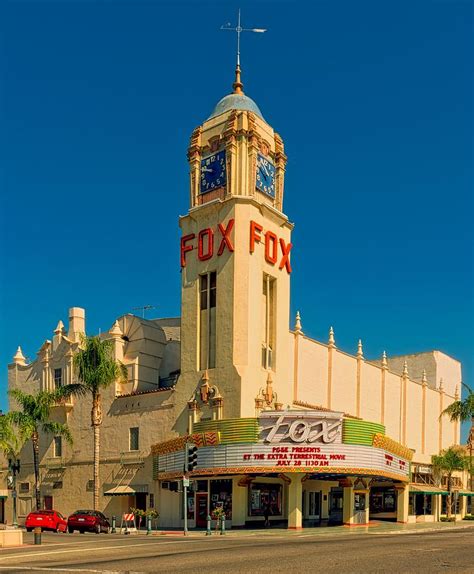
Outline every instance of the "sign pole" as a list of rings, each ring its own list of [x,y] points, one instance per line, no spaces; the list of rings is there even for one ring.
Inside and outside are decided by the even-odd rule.
[[[188,446],[188,442],[186,442],[185,445],[184,469],[183,484],[183,502],[184,520],[184,524],[183,535],[186,536],[188,535],[188,527],[187,506],[187,491],[188,487],[186,477],[187,479],[188,463],[188,452],[189,448]]]

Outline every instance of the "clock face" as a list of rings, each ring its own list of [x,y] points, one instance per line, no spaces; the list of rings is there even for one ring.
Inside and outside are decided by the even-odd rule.
[[[200,194],[209,192],[226,185],[226,172],[225,149],[218,152],[201,160],[201,169]]]
[[[273,198],[275,197],[275,166],[264,156],[258,153],[257,160],[256,183],[257,189]]]

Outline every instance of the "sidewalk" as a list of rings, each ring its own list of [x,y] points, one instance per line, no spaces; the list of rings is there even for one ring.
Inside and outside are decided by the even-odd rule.
[[[263,536],[313,536],[317,537],[331,536],[359,535],[362,534],[368,535],[407,534],[417,534],[438,531],[449,531],[469,529],[470,528],[474,530],[474,521],[468,521],[427,523],[409,524],[402,524],[390,522],[372,521],[369,526],[337,526],[327,527],[305,528],[298,530],[288,530],[284,528],[274,528],[244,529],[226,530],[225,536],[238,537]],[[153,536],[183,536],[183,532],[178,530],[164,530],[155,532],[154,531]],[[188,532],[188,536],[193,538],[206,536],[205,530],[192,530]],[[211,536],[220,536],[220,532],[213,530]]]

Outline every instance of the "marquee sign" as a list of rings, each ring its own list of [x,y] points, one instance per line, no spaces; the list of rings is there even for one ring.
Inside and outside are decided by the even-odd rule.
[[[383,449],[369,446],[342,444],[344,443],[322,444],[315,446],[300,443],[272,444],[253,443],[255,444],[231,444],[214,447],[205,447],[198,449],[197,466],[193,474],[236,474],[252,472],[293,472],[353,474],[387,477],[400,480],[409,480],[409,460],[392,454]],[[158,476],[182,472],[184,457],[182,452],[177,452],[158,457]]]
[[[342,433],[343,413],[318,411],[291,411],[285,412],[277,411],[261,412],[259,423],[261,428],[260,439],[263,443],[270,444],[290,443],[297,444],[329,444],[342,442]]]

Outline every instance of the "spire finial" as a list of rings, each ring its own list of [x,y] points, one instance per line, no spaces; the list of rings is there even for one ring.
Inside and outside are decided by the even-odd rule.
[[[383,351],[382,360],[382,368],[387,369],[388,367],[388,363],[387,358],[386,351]]]
[[[235,80],[233,84],[233,93],[236,94],[243,95],[243,85],[241,81],[240,53],[240,34],[244,31],[254,32],[258,33],[262,33],[266,32],[266,29],[257,28],[249,29],[243,28],[241,25],[241,13],[239,8],[238,13],[238,22],[236,27],[232,27],[229,22],[221,26],[221,30],[226,30],[235,31],[237,34],[237,61],[235,73]]]
[[[296,312],[295,327],[295,332],[300,334],[302,333],[302,329],[300,313],[299,311]]]
[[[363,348],[361,339],[359,339],[358,344],[357,357],[362,359],[363,357]]]
[[[423,386],[427,386],[427,380],[426,369],[423,369],[422,376],[422,384]]]
[[[26,359],[22,352],[22,350],[20,346],[18,346],[16,353],[13,358],[14,363],[20,365],[26,365]]]
[[[407,361],[405,360],[404,362],[402,376],[407,377],[408,375],[408,370]]]
[[[54,332],[56,335],[62,333],[64,330],[64,325],[62,321],[63,320],[59,320],[57,325],[54,331]]]
[[[333,327],[331,325],[329,332],[329,338],[328,343],[329,347],[335,347],[335,339]]]
[[[113,325],[109,332],[114,338],[120,338],[123,334],[123,333],[119,325],[118,320],[116,320]]]

